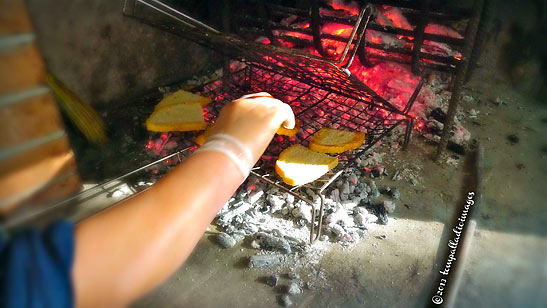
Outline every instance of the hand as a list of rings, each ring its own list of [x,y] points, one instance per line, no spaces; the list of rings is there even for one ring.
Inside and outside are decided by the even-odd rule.
[[[270,94],[263,92],[246,95],[226,105],[222,110],[211,132],[211,136],[218,133],[227,134],[237,139],[249,148],[256,162],[265,150],[278,129],[282,125],[286,128],[290,129],[294,128],[295,122],[294,114],[290,106],[274,98]]]

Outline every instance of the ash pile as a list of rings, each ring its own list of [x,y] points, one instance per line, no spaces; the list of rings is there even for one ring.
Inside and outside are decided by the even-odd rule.
[[[290,295],[300,294],[296,290],[324,288],[328,286],[325,273],[321,269],[319,264],[324,254],[336,244],[349,251],[367,235],[368,231],[374,228],[381,228],[396,221],[388,216],[394,212],[401,193],[397,187],[378,187],[375,179],[389,175],[381,164],[383,155],[376,153],[367,153],[357,160],[358,167],[347,169],[325,192],[325,208],[321,237],[312,244],[309,243],[312,208],[309,204],[254,177],[249,178],[223,208],[213,222],[221,233],[215,235],[215,240],[222,248],[231,248],[239,244],[244,247],[256,249],[257,253],[248,257],[248,267],[264,271],[269,275],[264,278],[265,283],[275,286],[281,277],[299,277],[288,281],[289,285],[278,287],[287,292],[280,303],[291,302]],[[320,198],[313,190],[303,188],[308,198],[314,201],[317,210],[320,205]],[[402,178],[401,173],[395,173],[398,179]]]

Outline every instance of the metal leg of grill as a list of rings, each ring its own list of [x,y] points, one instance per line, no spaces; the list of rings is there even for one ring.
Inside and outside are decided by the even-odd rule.
[[[473,49],[475,39],[477,32],[484,1],[485,0],[476,0],[474,4],[474,12],[473,16],[469,22],[466,31],[466,40],[462,54],[462,59],[457,69],[446,119],[440,141],[435,158],[435,161],[439,161],[447,146],[454,120],[457,108],[459,104],[460,98],[469,64],[469,60]]]
[[[324,213],[324,207],[325,199],[324,192],[345,170],[340,170],[333,176],[321,187],[319,191],[319,195],[321,200],[321,204],[318,213],[314,206],[316,205],[312,205],[312,216],[310,232],[310,243],[314,243],[318,239],[320,238],[322,230],[323,219]],[[318,222],[317,230],[316,232],[315,227],[316,219]]]
[[[412,117],[409,117],[409,119],[407,122],[407,128],[406,126],[405,136],[403,144],[403,150],[406,150],[410,141],[411,137],[411,133],[413,126],[413,121],[414,121]]]
[[[424,32],[428,21],[429,9],[431,0],[422,0],[421,7],[421,17],[418,25],[415,30],[414,41],[412,52],[412,70],[414,74],[418,75],[420,70],[420,59],[421,49],[423,44],[424,38]]]

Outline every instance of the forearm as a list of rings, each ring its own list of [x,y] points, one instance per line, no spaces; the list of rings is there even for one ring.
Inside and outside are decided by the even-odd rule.
[[[201,237],[207,226],[241,183],[241,175],[233,162],[221,153],[205,152],[192,156],[146,192],[111,209],[84,221],[77,226],[75,263],[73,272],[76,297],[78,306],[101,305],[111,304],[115,306],[127,304],[163,281],[186,259]]]

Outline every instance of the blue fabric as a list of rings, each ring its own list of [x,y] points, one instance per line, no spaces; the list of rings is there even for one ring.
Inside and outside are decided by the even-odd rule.
[[[42,232],[35,229],[26,230],[17,234],[7,243],[0,235],[0,307],[12,308],[27,307],[31,308],[46,307],[74,307],[71,273],[74,251],[74,226],[71,222],[61,221],[51,225]]]

